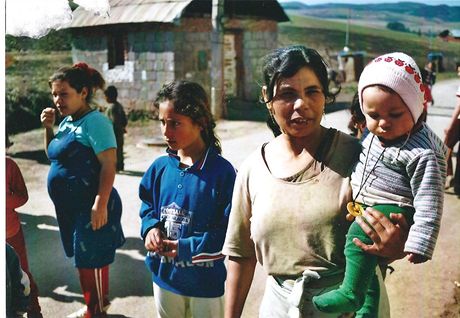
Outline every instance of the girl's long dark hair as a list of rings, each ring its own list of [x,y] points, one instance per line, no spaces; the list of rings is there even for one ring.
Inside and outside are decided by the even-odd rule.
[[[188,117],[191,118],[194,123],[196,123],[202,127],[201,136],[207,146],[213,145],[217,149],[218,153],[222,152],[221,144],[213,129],[217,127],[210,110],[210,106],[208,97],[205,91],[201,85],[197,83],[188,81],[174,81],[163,86],[158,93],[154,103],[157,108],[161,102],[168,100],[173,102],[175,112]]]

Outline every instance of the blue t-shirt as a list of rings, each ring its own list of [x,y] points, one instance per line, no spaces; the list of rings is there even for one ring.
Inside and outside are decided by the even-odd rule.
[[[71,116],[65,117],[60,124],[58,131],[54,138],[58,139],[63,136],[71,132],[75,132],[76,140],[82,144],[93,149],[96,155],[103,151],[112,148],[116,148],[117,146],[112,124],[108,118],[97,110],[93,110],[82,117],[74,121],[72,120]]]
[[[139,190],[139,195],[142,202],[140,213],[142,221],[141,235],[144,239],[151,228],[159,226],[160,220],[164,225],[165,234],[172,240],[178,240],[178,256],[174,259],[160,256],[149,252],[145,262],[153,274],[153,281],[160,287],[177,294],[192,297],[201,297],[210,298],[223,296],[226,271],[224,263],[224,256],[221,252],[225,237],[231,205],[231,201],[236,172],[232,165],[225,159],[219,155],[214,147],[210,147],[203,160],[186,169],[180,169],[180,159],[172,152],[157,159],[146,172],[142,178]]]

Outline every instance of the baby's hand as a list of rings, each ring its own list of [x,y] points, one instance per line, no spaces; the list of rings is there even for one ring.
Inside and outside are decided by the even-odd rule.
[[[354,221],[355,217],[356,216],[351,215],[353,214],[347,213],[346,218],[347,221],[352,222]]]
[[[413,253],[408,253],[409,257],[408,258],[409,261],[414,264],[418,264],[426,262],[429,259],[425,256]]]

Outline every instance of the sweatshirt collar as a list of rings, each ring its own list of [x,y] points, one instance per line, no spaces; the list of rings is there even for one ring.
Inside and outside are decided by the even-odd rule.
[[[191,166],[186,169],[189,169],[199,171],[203,170],[209,159],[215,152],[215,151],[211,145],[210,147],[208,147],[201,159],[196,162]],[[168,147],[166,150],[168,156],[176,161],[175,164],[179,167],[180,162],[180,158],[177,154],[177,151],[172,150]]]

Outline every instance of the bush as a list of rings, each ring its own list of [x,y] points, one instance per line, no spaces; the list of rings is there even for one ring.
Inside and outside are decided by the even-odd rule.
[[[9,35],[5,35],[5,52],[18,51],[29,51],[29,50],[42,52],[63,51],[67,51],[71,50],[71,32],[67,29],[62,30],[51,31],[45,36],[41,38],[37,39],[26,37],[17,37]]]
[[[409,31],[403,23],[397,22],[389,22],[387,25],[387,29],[395,31],[404,32],[409,32]]]
[[[30,89],[22,92],[16,88],[14,89],[10,89],[6,91],[6,119],[5,124],[7,133],[12,134],[28,131],[37,128],[41,127],[40,116],[42,109],[52,104],[52,100],[49,91],[42,91],[34,89]]]

